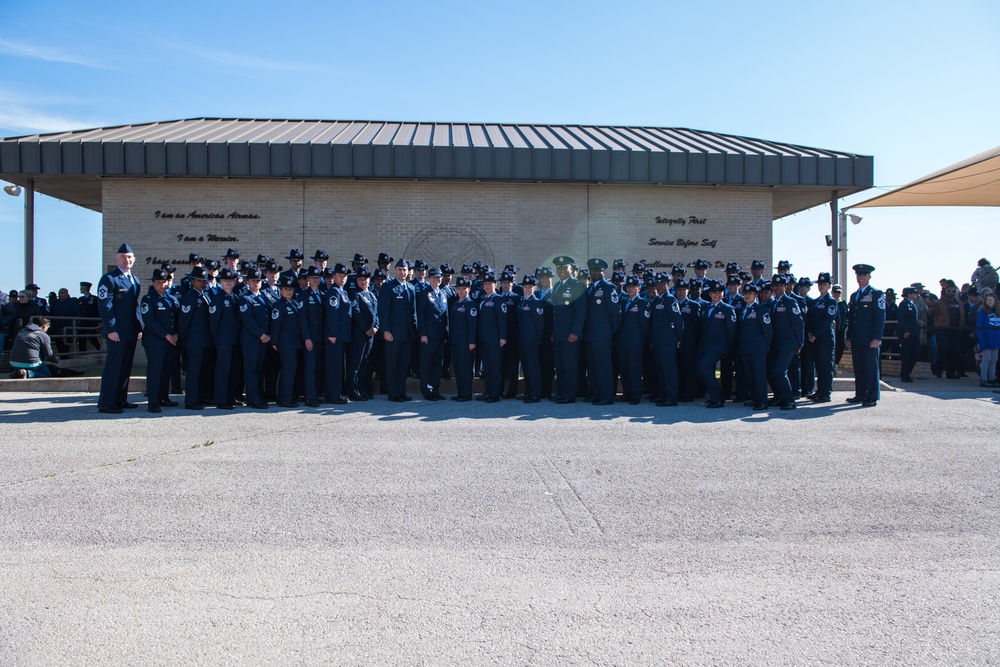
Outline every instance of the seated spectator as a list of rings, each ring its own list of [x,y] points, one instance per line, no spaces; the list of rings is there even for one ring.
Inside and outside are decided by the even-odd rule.
[[[15,313],[15,317],[14,326],[16,327],[12,334],[14,334],[30,322],[33,317],[39,317],[44,315],[39,305],[32,300],[31,293],[25,289],[17,293],[17,301],[13,305]]]
[[[52,354],[51,341],[47,333],[51,322],[46,317],[40,316],[21,329],[14,341],[10,355],[9,363],[14,369],[9,377],[23,379],[27,378],[52,377],[52,372],[45,363],[46,360],[58,361]]]

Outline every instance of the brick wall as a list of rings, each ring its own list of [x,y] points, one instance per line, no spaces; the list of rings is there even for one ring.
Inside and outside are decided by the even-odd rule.
[[[659,263],[664,266],[701,257],[713,262],[739,261],[745,267],[755,257],[771,263],[771,194],[769,189],[624,185],[453,183],[423,182],[178,179],[107,179],[104,183],[104,247],[106,263],[123,240],[136,250],[139,278],[146,278],[154,263],[163,260],[185,261],[190,251],[218,259],[231,246],[246,256],[260,252],[283,258],[291,247],[300,247],[309,256],[319,247],[330,253],[333,261],[347,261],[358,251],[373,259],[381,251],[411,259],[421,258],[433,265],[448,262],[456,266],[479,258],[496,266],[514,262],[526,272],[551,261],[552,256],[566,253],[581,261],[593,256]]]

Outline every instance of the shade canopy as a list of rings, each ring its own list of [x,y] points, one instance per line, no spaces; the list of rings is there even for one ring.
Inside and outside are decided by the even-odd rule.
[[[996,147],[933,173],[895,190],[851,206],[848,208],[905,206],[1000,206],[1000,147]]]

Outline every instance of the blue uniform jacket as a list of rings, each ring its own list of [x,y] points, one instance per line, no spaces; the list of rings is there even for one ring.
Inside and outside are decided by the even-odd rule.
[[[271,345],[288,349],[302,349],[304,341],[310,339],[308,323],[297,302],[283,299],[271,307],[271,323],[270,327]]]
[[[248,292],[240,297],[239,304],[241,323],[241,344],[248,345],[255,343],[260,344],[261,335],[269,334],[270,316],[272,306],[262,292],[256,295]]]
[[[352,317],[353,305],[345,288],[333,284],[326,291],[324,297],[323,332],[324,338],[335,338],[338,344],[352,342]]]
[[[835,334],[834,329],[838,311],[837,300],[828,294],[812,301],[806,314],[806,335],[813,335],[818,342],[823,341],[833,343]]]
[[[587,290],[587,300],[584,331],[584,339],[588,341],[611,341],[619,328],[622,313],[618,293],[613,284],[603,279],[592,283]]]
[[[684,322],[679,303],[673,296],[666,292],[660,295],[650,303],[650,321],[649,342],[654,347],[665,346],[676,348],[678,342],[682,342],[684,330]]]
[[[897,310],[897,337],[902,339],[904,333],[909,333],[911,337],[919,336],[920,332],[917,307],[911,300],[907,298],[900,303]]]
[[[507,325],[507,344],[517,344],[518,340],[518,309],[522,296],[512,291],[500,295],[506,309]]]
[[[227,294],[220,288],[211,296],[209,308],[209,324],[213,339],[216,345],[235,345],[240,343],[240,329],[241,325],[239,311],[240,297],[236,295],[235,291],[231,294]]]
[[[622,313],[616,340],[617,346],[621,348],[643,348],[646,344],[651,322],[651,313],[650,304],[645,298],[637,295],[634,299],[624,296],[619,299]]]
[[[772,344],[774,335],[770,312],[768,308],[757,301],[747,307],[744,301],[745,307],[741,315],[739,351],[742,354],[766,354]]]
[[[449,314],[449,326],[450,342],[454,345],[463,345],[476,344],[478,340],[478,306],[471,298],[467,297],[463,300],[456,301],[453,305]]]
[[[679,302],[679,306],[684,326],[681,338],[681,350],[688,354],[692,354],[696,352],[700,341],[701,327],[701,304],[697,301],[686,298]]]
[[[787,294],[775,300],[771,310],[771,315],[774,332],[774,344],[789,347],[802,348],[804,340],[804,317],[798,300]]]
[[[495,292],[490,295],[484,295],[480,303],[478,340],[483,343],[490,342],[496,342],[507,339],[507,310],[503,298]]]
[[[532,295],[531,297],[522,297],[517,306],[518,315],[517,320],[517,340],[524,344],[539,344],[548,340],[551,333],[552,315],[551,304]]]
[[[873,340],[881,340],[886,316],[886,300],[883,292],[869,286],[851,295],[848,307],[848,316],[847,337],[854,344],[868,345]]]
[[[315,341],[320,341],[324,334],[324,296],[322,292],[307,288],[299,293],[296,297],[302,316],[306,322],[304,328],[309,333],[308,337]]]
[[[709,304],[702,309],[700,350],[724,354],[730,350],[737,337],[737,318],[735,310],[727,303],[721,301],[716,305]]]
[[[180,312],[178,320],[178,332],[184,345],[190,347],[209,347],[213,345],[209,324],[209,294],[205,292],[199,292],[193,288],[183,296],[180,303]]]
[[[138,334],[142,331],[140,307],[140,281],[131,274],[127,276],[117,267],[100,278],[97,295],[99,311],[101,316],[104,335],[114,332],[118,334],[120,341],[138,341]]]
[[[378,295],[378,316],[382,327],[381,331],[390,333],[395,341],[405,341],[412,340],[416,332],[416,294],[411,284],[393,278],[384,283]]]
[[[166,340],[166,336],[177,333],[177,323],[179,308],[179,304],[174,297],[167,293],[161,297],[151,286],[149,291],[142,299],[140,310],[143,318],[144,328],[142,342],[145,347],[174,347]]]
[[[447,338],[448,330],[448,294],[442,288],[436,292],[429,286],[417,293],[416,301],[417,307],[417,329],[419,337],[426,337],[432,340],[443,340]]]
[[[553,342],[565,342],[570,334],[576,335],[580,339],[583,335],[587,309],[587,300],[584,285],[574,278],[569,277],[564,281],[559,281],[553,287],[548,296],[553,310]]]
[[[354,336],[359,340],[365,340],[367,331],[373,328],[380,330],[378,315],[377,298],[372,290],[357,290],[353,301],[352,316],[352,324],[354,328]]]

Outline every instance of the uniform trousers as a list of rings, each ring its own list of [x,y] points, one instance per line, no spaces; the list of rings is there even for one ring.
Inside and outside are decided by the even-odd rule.
[[[204,394],[202,393],[206,354],[210,348],[190,346],[185,348],[184,352],[187,361],[185,383],[185,405],[190,406],[201,404]]]
[[[910,336],[900,339],[901,351],[901,370],[900,377],[904,379],[909,378],[916,363],[920,352],[920,340],[918,335],[911,334]]]
[[[657,381],[655,398],[659,401],[665,401],[669,403],[678,402],[678,384],[677,347],[670,345],[657,345],[652,348],[657,371]],[[713,366],[713,381],[714,381],[714,364]],[[724,393],[720,388],[720,394]],[[717,386],[718,382],[713,382]]]
[[[743,372],[747,380],[748,390],[750,398],[753,402],[755,407],[764,406],[768,403],[767,362],[767,352],[741,354]]]
[[[827,341],[818,339],[813,343],[809,343],[810,347],[812,363],[815,369],[816,379],[816,395],[823,397],[829,397],[832,393],[834,370],[835,341],[831,335]]]
[[[155,346],[144,346],[147,360],[147,375],[146,392],[149,405],[155,406],[169,397],[169,384],[170,380],[169,367],[170,355],[173,347]]]
[[[567,341],[554,342],[553,347],[556,377],[556,397],[567,400],[575,400],[577,389],[579,355],[580,341],[571,343]]]
[[[278,402],[289,404],[293,402],[293,394],[300,350],[293,347],[279,347],[277,351],[279,357],[280,367],[280,373],[278,381]]]
[[[626,347],[622,346],[617,349],[618,368],[620,373],[622,390],[624,399],[630,401],[640,401],[642,396],[642,371],[643,347]]]
[[[542,367],[540,361],[540,345],[537,343],[520,343],[519,350],[520,363],[524,374],[525,396],[531,398],[539,398],[542,391]]]
[[[773,346],[773,359],[769,371],[769,379],[775,394],[775,399],[782,405],[792,404],[794,400],[794,391],[792,386],[790,366],[795,355],[796,348],[794,343],[784,344],[776,342]]]
[[[321,345],[324,349],[322,354],[325,366],[323,375],[324,383],[324,395],[327,400],[338,400],[343,398],[345,361],[350,344],[342,342],[338,339],[338,343],[332,343],[328,340]],[[319,342],[313,344],[319,346]]]
[[[248,404],[259,404],[264,402],[262,391],[262,372],[266,351],[271,348],[265,344],[257,343],[242,345],[243,367],[246,397]]]
[[[880,348],[870,348],[870,341],[858,342],[852,340],[852,347],[851,351],[855,374],[855,388],[856,396],[864,401],[876,401],[880,399],[879,380],[879,360]]]
[[[374,339],[363,335],[358,339],[358,333],[356,329],[354,335],[356,339],[349,345],[347,379],[348,394],[356,395],[369,396],[373,394],[372,389],[371,373],[369,371],[369,366]]]
[[[480,342],[476,349],[481,352],[484,386],[484,395],[488,397],[500,397],[502,390],[502,350],[499,341]]]
[[[419,373],[421,394],[426,398],[439,394],[442,374],[445,343],[440,339],[428,338],[427,343],[421,342],[419,346],[420,355],[419,364]]]
[[[472,396],[473,364],[474,355],[467,344],[451,345],[451,355],[456,385],[456,396],[460,398],[468,399]]]
[[[238,352],[240,346],[236,345],[225,344],[216,346],[216,358],[214,374],[215,403],[220,404],[231,403],[237,394],[241,362],[241,358]]]
[[[115,342],[105,339],[107,347],[104,367],[102,375],[101,388],[98,403],[99,407],[110,408],[123,405],[127,401],[128,387],[136,346],[136,341],[121,341]]]
[[[595,402],[609,402],[613,400],[615,393],[612,358],[613,350],[611,341],[598,341],[586,340],[588,363],[588,373],[590,394]]]
[[[723,403],[724,399],[720,383],[716,376],[716,368],[721,359],[726,353],[726,349],[715,349],[709,348],[700,351],[697,364],[698,373],[704,384],[712,403]]]
[[[409,373],[410,365],[411,341],[394,339],[393,341],[385,341],[384,346],[386,388],[389,399],[405,397],[406,393],[406,381]]]

